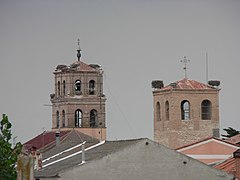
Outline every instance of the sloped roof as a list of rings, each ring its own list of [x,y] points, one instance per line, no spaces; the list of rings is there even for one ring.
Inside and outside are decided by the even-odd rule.
[[[183,150],[187,148],[189,149],[190,148],[194,146],[199,146],[197,145],[203,144],[209,142],[209,140],[214,140],[224,143],[237,147],[240,147],[239,145],[228,141],[224,140],[214,137],[210,137],[203,139],[190,144],[185,145],[176,149],[177,150]]]
[[[215,163],[219,161],[224,160],[230,157],[231,157],[233,152],[240,148],[237,144],[235,144],[216,138],[213,137],[205,139],[196,142],[176,149],[177,151],[185,154],[188,156],[203,162],[207,164],[210,164]]]
[[[194,89],[198,90],[209,89],[215,89],[216,91],[216,88],[212,86],[199,82],[198,81],[185,78],[184,79],[177,81],[166,86],[160,89],[160,91],[166,90],[177,89]]]
[[[233,157],[230,158],[214,166],[215,168],[226,172],[230,174],[232,174],[237,178],[235,179],[240,179],[240,167],[239,163],[240,159],[239,160],[240,156],[240,149],[236,150],[233,154]]]
[[[30,150],[33,147],[37,149],[35,150],[41,149],[43,147],[48,145],[52,143],[55,143],[56,137],[55,132],[53,131],[46,131],[48,132],[44,132],[40,134],[23,144],[23,145],[26,150]],[[60,133],[60,137],[61,139],[67,135],[67,134],[71,132],[72,131],[61,131]]]
[[[74,148],[71,149],[73,150],[65,151],[68,153],[60,153],[64,151],[65,150],[61,147],[64,147],[66,142],[64,144],[64,142],[59,146],[58,146],[54,149],[55,153],[51,154],[54,156],[53,154],[57,154],[61,154],[59,156],[53,158],[49,161],[45,161],[44,159],[49,159],[50,156],[45,156],[47,155],[43,154],[43,163],[43,169],[39,170],[40,171],[35,171],[35,177],[56,177],[60,171],[79,165],[82,163],[81,149],[81,146]],[[135,140],[131,140],[109,141],[104,141],[97,144],[92,142],[93,143],[90,143],[86,142],[85,149],[85,159],[87,162],[101,158],[107,155],[121,150],[126,147],[130,145],[133,145],[142,140],[143,139],[133,139]],[[96,148],[91,148],[94,147]]]
[[[240,143],[240,134],[236,134],[238,135],[233,136],[228,139],[226,139],[226,141],[236,144]]]
[[[232,157],[214,166],[214,168],[227,172],[227,173],[235,175],[236,171],[236,165],[235,158]]]
[[[54,148],[56,144],[56,132],[54,131],[47,131],[49,132],[44,132],[38,135],[32,139],[23,144],[24,147],[27,152],[33,148],[34,148],[39,151],[42,152],[48,151],[48,153],[52,151],[53,150],[50,151],[48,150]],[[73,145],[78,144],[85,141],[90,142],[94,142],[94,143],[98,142],[98,140],[92,137],[73,129],[74,130],[70,130],[60,131],[60,144],[64,144],[65,146],[65,148]],[[60,148],[60,147],[61,146],[57,147]]]
[[[129,177],[139,177],[131,179],[149,179],[139,175],[142,174],[147,177],[151,177],[150,179],[156,179],[163,175],[162,179],[174,179],[170,177],[178,177],[182,172],[184,176],[178,179],[190,179],[187,177],[197,177],[194,179],[206,179],[207,177],[215,179],[232,179],[232,176],[208,166],[200,162],[195,160],[155,142],[145,138],[142,139],[114,141],[101,142],[85,149],[85,156],[86,164],[82,162],[81,150],[74,154],[67,155],[63,158],[57,160],[49,165],[44,165],[42,170],[35,171],[35,178],[45,178],[62,176],[64,173],[68,173],[72,175],[71,177],[74,178],[82,177],[82,179],[106,179],[105,177],[112,179],[126,179]],[[73,169],[79,168],[81,172],[71,174]],[[180,167],[184,165],[184,169]],[[156,172],[156,168],[160,170]],[[97,167],[96,171],[93,170]]]
[[[75,62],[69,65],[70,66],[64,65],[58,65],[56,68],[55,73],[62,72],[98,72],[100,70],[100,66],[98,65],[89,65],[85,63],[82,61],[75,61]]]
[[[90,146],[99,142],[98,139],[92,137],[80,132],[76,130],[72,130],[63,138],[58,146],[55,146],[55,143],[54,145],[51,149],[43,153],[43,159],[45,159],[49,157],[55,155],[53,154],[58,154],[58,153],[75,146],[84,142],[87,142],[87,145],[85,146]],[[55,159],[53,157],[51,161]],[[58,158],[60,158],[59,156]]]
[[[81,61],[77,61],[75,62],[69,66],[75,65],[79,65],[77,68],[78,71],[96,71],[96,69]]]

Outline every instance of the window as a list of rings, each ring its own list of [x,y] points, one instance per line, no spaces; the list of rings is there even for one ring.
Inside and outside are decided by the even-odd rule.
[[[166,120],[169,120],[169,102],[167,101],[166,100],[165,107]]]
[[[156,107],[156,117],[157,119],[155,120],[160,121],[161,119],[160,108],[160,104],[161,103],[157,102]]]
[[[94,80],[90,80],[89,83],[89,93],[90,95],[94,95],[95,91],[95,81]]]
[[[62,127],[65,127],[65,111],[63,109],[62,114]]]
[[[93,109],[93,110],[90,111],[90,127],[97,127],[97,111]]]
[[[60,81],[58,81],[57,88],[58,93],[57,93],[59,97],[60,95]]]
[[[189,120],[190,118],[190,105],[189,101],[185,100],[181,102],[181,119],[184,120]]]
[[[57,111],[56,114],[56,128],[59,128],[60,120],[59,115],[59,111]]]
[[[211,110],[212,106],[211,108],[211,102],[208,100],[204,100],[203,102],[202,100],[201,107],[201,118],[204,120],[210,120],[211,118]]]
[[[75,127],[81,127],[82,117],[82,111],[79,109],[75,111]]]
[[[76,80],[75,83],[75,91],[81,91],[81,81],[80,80]]]
[[[63,94],[65,97],[66,91],[66,84],[64,79],[63,84]]]

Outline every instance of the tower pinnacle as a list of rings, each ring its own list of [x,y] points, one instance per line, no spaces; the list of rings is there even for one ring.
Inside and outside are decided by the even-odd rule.
[[[78,39],[78,44],[77,55],[78,61],[80,61],[81,55],[80,43],[80,39]]]
[[[185,78],[187,78],[187,63],[191,61],[190,60],[186,58],[186,56],[184,56],[184,57],[181,61],[180,59],[180,62],[184,63],[184,68],[183,68],[185,72]]]

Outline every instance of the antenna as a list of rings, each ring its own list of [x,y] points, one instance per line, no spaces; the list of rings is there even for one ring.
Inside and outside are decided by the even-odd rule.
[[[184,56],[184,58],[181,60],[179,61],[182,62],[184,64],[184,68],[183,68],[185,72],[185,78],[187,78],[187,63],[191,61],[190,60],[186,58],[186,56]]]
[[[208,53],[206,51],[206,83],[208,83]]]
[[[80,43],[80,39],[78,39],[78,44],[77,55],[78,61],[80,61],[81,55]]]

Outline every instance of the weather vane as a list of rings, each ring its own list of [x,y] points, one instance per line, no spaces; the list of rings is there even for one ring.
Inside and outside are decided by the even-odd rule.
[[[180,59],[180,62],[184,63],[184,68],[183,68],[185,72],[185,78],[187,78],[187,63],[191,61],[190,60],[186,58],[186,56],[184,56],[184,57],[181,61]]]
[[[77,54],[78,62],[80,60],[81,56],[80,42],[80,39],[78,39],[78,45]]]

